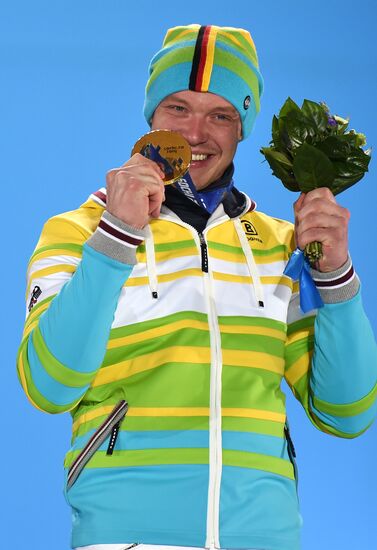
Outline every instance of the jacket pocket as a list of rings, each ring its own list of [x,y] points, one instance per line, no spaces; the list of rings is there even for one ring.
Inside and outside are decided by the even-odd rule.
[[[296,487],[298,487],[298,470],[296,460],[296,453],[294,445],[291,437],[289,427],[287,419],[284,428],[284,432],[287,443],[287,449],[290,461],[292,464],[294,470],[294,474],[296,483]]]
[[[128,408],[128,404],[125,400],[121,400],[115,407],[89,440],[71,465],[68,471],[67,482],[67,490],[71,488],[88,462],[110,434],[111,434],[107,451],[107,454],[111,455],[115,444],[120,424],[126,415]]]

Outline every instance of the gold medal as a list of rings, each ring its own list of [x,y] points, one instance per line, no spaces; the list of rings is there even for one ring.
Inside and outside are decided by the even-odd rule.
[[[141,137],[134,145],[131,155],[139,153],[157,163],[165,174],[164,181],[165,185],[171,184],[178,180],[188,171],[191,161],[191,148],[189,144],[183,136],[177,132],[166,130],[154,130]]]

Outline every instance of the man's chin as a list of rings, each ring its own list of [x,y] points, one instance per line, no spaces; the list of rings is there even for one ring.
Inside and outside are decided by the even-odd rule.
[[[199,170],[191,170],[191,168],[190,167],[189,173],[192,180],[195,186],[195,188],[199,191],[204,189],[210,185],[210,184],[218,178],[214,177],[213,177],[207,173],[203,174],[204,173],[199,173]]]
[[[191,178],[197,191],[200,191],[204,189],[210,185],[212,181],[204,180],[200,178],[194,178],[190,172],[190,174]]]

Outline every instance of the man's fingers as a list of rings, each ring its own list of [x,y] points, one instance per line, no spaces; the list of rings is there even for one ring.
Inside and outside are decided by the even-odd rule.
[[[130,159],[123,164],[120,168],[124,168],[126,166],[138,166],[142,165],[149,166],[158,173],[158,174],[162,179],[165,175],[165,174],[158,164],[150,159],[147,158],[139,153],[135,153]]]
[[[294,204],[294,209],[295,217],[305,207],[313,202],[320,201],[324,203],[330,203],[337,204],[334,196],[330,189],[326,188],[318,188],[306,193],[302,193]]]
[[[161,171],[156,170],[153,166],[149,165],[129,165],[122,167],[109,170],[106,175],[106,182],[111,181],[115,179],[117,175],[122,173],[126,174],[144,176],[149,175],[153,175],[159,179],[159,180],[163,180],[163,177],[161,175]],[[153,163],[156,167],[155,163]]]
[[[326,199],[332,202],[336,203],[336,200],[333,194],[329,188],[324,187],[320,187],[320,188],[313,189],[313,190],[305,194],[305,196],[304,203],[305,203],[311,200],[319,198],[322,199]]]
[[[323,256],[319,263],[319,269],[322,271],[331,271],[344,264],[347,257],[348,245],[348,223],[350,216],[349,211],[337,204],[334,196],[330,190],[326,188],[319,188],[300,196],[298,200],[295,204],[295,237],[297,246],[303,250],[307,244],[317,241],[322,243]]]
[[[294,211],[295,215],[301,208],[303,204],[305,198],[305,194],[303,193],[301,193],[298,199],[294,203]]]
[[[163,182],[162,178],[154,171],[149,168],[148,166],[142,167],[139,166],[137,170],[134,170],[133,167],[127,167],[120,169],[110,171],[108,180],[110,183],[117,180],[122,181],[122,180],[135,179],[142,181],[145,179],[149,179],[154,181],[157,183]]]
[[[154,185],[164,190],[164,184],[162,179],[153,171],[147,168],[145,170],[139,168],[137,171],[125,168],[117,171],[116,174],[110,175],[107,179],[107,189],[112,191],[113,195],[122,195],[126,187],[131,193],[138,193],[141,187],[146,184]]]
[[[310,214],[303,219],[299,224],[298,233],[301,234],[310,229],[327,229],[331,230],[337,228],[346,229],[348,220],[345,216],[334,215],[330,216],[326,214],[319,213],[313,213],[315,214]]]
[[[164,174],[157,164],[139,154],[135,154],[132,158],[120,167],[110,170],[106,176],[107,198],[107,210],[127,223],[135,227],[143,227],[148,223],[150,216],[157,217],[160,211],[162,201],[165,200],[165,188],[163,180]]]
[[[296,223],[300,228],[303,224],[320,227],[330,227],[338,223],[347,223],[350,217],[350,213],[347,209],[340,206],[335,203],[325,203],[319,199],[318,199],[303,207],[296,215]]]
[[[348,218],[350,217],[349,211],[337,204],[334,198],[334,200],[323,197],[313,196],[309,201],[305,198],[301,205],[300,209],[295,211],[296,221],[299,222],[307,216],[312,213],[326,213],[330,215],[339,215],[344,216]]]
[[[312,242],[317,241],[321,242],[325,246],[330,246],[334,247],[341,242],[343,238],[344,233],[343,228],[336,226],[330,228],[326,227],[310,227],[304,231],[297,233],[296,238],[297,245],[300,249],[304,249],[306,245]]]
[[[149,203],[149,208],[148,215],[154,218],[158,218],[161,208],[162,203],[165,198],[164,188],[154,186],[150,188],[150,193],[148,197]]]
[[[156,204],[153,209],[152,207],[152,203],[150,203],[151,208],[150,208],[149,212],[149,216],[152,218],[158,218],[160,214],[161,208],[161,203]]]

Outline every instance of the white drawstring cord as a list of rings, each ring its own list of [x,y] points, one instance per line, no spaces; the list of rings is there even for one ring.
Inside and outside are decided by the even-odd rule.
[[[148,276],[149,285],[153,298],[158,299],[158,283],[156,266],[155,251],[154,247],[153,234],[151,229],[149,225],[147,227],[148,234],[145,240],[146,258],[146,264]]]
[[[260,307],[264,307],[264,293],[262,284],[259,275],[257,266],[250,246],[242,226],[241,220],[239,218],[235,218],[233,221],[243,251],[245,255],[250,275],[252,279],[255,295],[256,300],[259,306]]]

